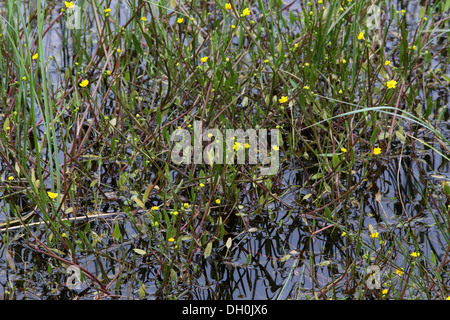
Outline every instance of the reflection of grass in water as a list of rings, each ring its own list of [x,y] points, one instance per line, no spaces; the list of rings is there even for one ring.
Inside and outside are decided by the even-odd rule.
[[[230,9],[218,3],[187,6],[184,2],[169,10],[173,4],[131,7],[124,21],[123,12],[90,6],[81,30],[64,28],[66,12],[45,21],[48,11],[24,18],[10,0],[2,23],[0,71],[4,76],[0,84],[3,109],[0,156],[3,174],[2,209],[7,218],[2,235],[10,258],[14,248],[27,242],[32,253],[51,259],[48,275],[52,278],[52,268],[63,268],[73,263],[83,268],[84,280],[105,294],[125,296],[121,289],[131,287],[135,297],[155,296],[174,299],[201,298],[204,292],[217,299],[238,297],[234,288],[249,287],[259,295],[270,285],[271,293],[262,298],[411,298],[442,299],[448,295],[448,210],[441,183],[450,177],[437,175],[443,168],[435,168],[417,152],[426,149],[448,161],[448,141],[436,125],[448,115],[438,99],[428,99],[447,85],[441,73],[448,68],[432,38],[444,42],[446,34],[429,32],[446,27],[439,23],[432,25],[428,22],[443,9],[438,6],[424,10],[424,18],[412,31],[405,28],[405,15],[383,12],[388,22],[381,33],[366,29],[363,23],[366,1],[303,3],[304,11],[282,8],[275,2],[248,4],[234,3]],[[258,177],[258,165],[175,165],[170,161],[171,133],[179,127],[193,131],[193,121],[202,119],[205,128],[277,128],[281,130],[280,169],[275,177]],[[44,55],[43,45],[49,30],[61,22],[63,33],[62,55],[53,60]],[[374,290],[367,289],[367,267],[373,264],[380,265],[382,288]],[[48,67],[55,66],[60,78],[58,83],[47,83]],[[30,279],[27,290],[34,291],[36,271],[24,275]],[[11,287],[3,297],[20,297],[19,288]],[[22,238],[16,238],[17,225],[25,224]],[[144,267],[148,281],[137,277]],[[251,15],[240,16],[248,5]],[[257,269],[268,282],[260,281]],[[92,298],[93,290],[83,294]]]

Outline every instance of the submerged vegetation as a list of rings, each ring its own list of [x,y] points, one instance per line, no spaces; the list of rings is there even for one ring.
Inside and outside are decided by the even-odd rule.
[[[60,1],[0,2],[0,298],[5,299],[374,299],[448,299],[450,295],[450,215],[449,45],[450,1],[366,1],[360,0],[262,1],[141,1]],[[172,133],[179,128],[194,132],[193,121],[201,121],[203,129],[279,129],[279,143],[268,150],[280,153],[280,164],[275,176],[260,176],[261,164],[176,164],[171,161]],[[70,289],[68,266],[80,269],[80,287]],[[235,141],[234,149],[247,151],[247,141]]]

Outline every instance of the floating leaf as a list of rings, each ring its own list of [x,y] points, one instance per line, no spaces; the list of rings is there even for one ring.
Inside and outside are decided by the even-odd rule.
[[[291,256],[292,255],[288,254],[284,256],[280,259],[280,262],[286,262]]]
[[[206,246],[204,253],[204,257],[205,259],[211,255],[212,247],[212,242],[209,242]]]

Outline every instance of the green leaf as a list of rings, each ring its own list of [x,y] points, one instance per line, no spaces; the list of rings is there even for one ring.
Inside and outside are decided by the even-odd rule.
[[[140,255],[144,255],[148,253],[144,250],[135,248],[134,250],[133,248],[133,251]]]
[[[331,219],[332,214],[331,210],[327,207],[325,207],[324,210],[325,216],[327,219]]]
[[[282,42],[280,41],[277,45],[276,47],[278,52],[281,53],[283,48]]]
[[[435,265],[437,264],[436,257],[433,251],[430,251],[430,258],[433,264]]]
[[[336,168],[340,162],[339,156],[338,156],[335,154],[333,154],[332,159],[333,168]],[[339,168],[341,167],[337,168],[337,170],[341,169]]]
[[[146,290],[145,285],[146,284],[142,283],[139,289],[139,296],[140,298],[144,298],[146,295]]]
[[[211,255],[212,247],[212,242],[213,241],[209,242],[206,246],[204,253],[204,257],[205,259]]]
[[[119,240],[121,236],[120,227],[119,229],[119,225],[117,222],[115,225],[113,234],[115,239],[118,240]]]
[[[280,262],[286,262],[291,256],[292,255],[288,254],[284,256],[280,259]]]

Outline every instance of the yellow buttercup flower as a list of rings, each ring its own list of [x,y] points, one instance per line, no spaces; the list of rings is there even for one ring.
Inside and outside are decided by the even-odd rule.
[[[52,199],[56,199],[58,195],[58,193],[54,193],[49,191],[47,193],[50,198]]]
[[[121,53],[121,49],[119,48],[117,48],[116,51],[117,53]]]
[[[397,83],[395,80],[391,80],[391,81],[386,82],[386,86],[390,89],[394,89],[396,87]]]
[[[89,83],[90,82],[86,79],[82,81],[78,84],[82,87],[86,87]]]
[[[347,63],[346,59],[342,59],[342,63],[345,64]]]
[[[288,101],[288,97],[287,96],[283,96],[279,99],[279,103],[282,103],[280,104],[287,102]]]
[[[396,274],[400,276],[402,276],[403,272],[403,270],[401,269],[396,269]]]
[[[245,8],[243,11],[242,15],[245,16],[247,16],[251,14],[251,10],[250,12],[249,8]]]
[[[215,200],[216,204],[220,204],[221,202],[221,200],[219,199],[217,199]]]
[[[172,211],[172,215],[177,216],[178,215],[178,211],[174,211],[173,213]]]
[[[14,177],[13,176],[9,176],[8,179],[9,181],[13,181],[14,179]]]
[[[308,86],[304,86],[305,91],[306,90],[309,90],[311,88]]]
[[[202,63],[203,61],[203,63],[207,62],[208,58],[208,56],[206,56],[200,59]]]
[[[388,293],[388,289],[383,289],[382,292],[383,295],[386,295]]]
[[[180,18],[178,19],[177,20],[178,25],[179,24],[183,23],[184,19],[185,18]]]
[[[154,206],[150,209],[154,211],[160,210],[159,209],[159,207],[158,206]]]
[[[361,31],[357,37],[358,40],[362,40],[364,37],[364,33],[362,32]]]
[[[225,5],[225,9],[227,10],[231,10],[232,7],[230,3],[226,3]]]
[[[65,5],[67,9],[72,8],[74,6],[73,1],[68,2],[64,1]]]
[[[108,13],[112,11],[110,10],[112,9],[108,8],[103,11],[106,13]]]
[[[377,155],[381,153],[381,148],[374,148],[373,153],[375,155]]]
[[[242,148],[242,144],[237,142],[235,142],[233,148],[234,150],[238,150]]]
[[[345,153],[347,152],[347,149],[345,148],[341,148],[341,151]]]
[[[142,18],[141,16],[141,21],[146,22],[147,20],[147,19],[144,15]]]
[[[190,206],[189,203],[185,203],[183,204],[184,208],[189,209]]]
[[[244,143],[246,144],[244,145],[246,149],[248,149],[250,145],[248,143]]]
[[[32,58],[34,60],[38,59],[38,53],[37,53],[33,55]]]
[[[231,25],[231,28],[234,29],[237,27],[235,25]]]
[[[344,231],[345,232],[342,232],[341,236],[344,237],[348,234]]]
[[[172,237],[168,239],[168,242],[173,242],[176,240]]]
[[[23,81],[26,81],[27,79],[24,75],[22,78]]]
[[[386,60],[384,64],[386,66],[390,64],[392,62],[388,60]]]
[[[369,236],[372,238],[378,238],[379,237],[379,233],[377,232],[373,233]]]
[[[272,148],[273,150],[278,151],[279,149],[280,148],[276,145],[272,146]]]
[[[420,253],[416,252],[412,252],[410,255],[415,258],[420,256]]]
[[[202,183],[201,183],[198,185],[202,188],[206,186]]]

